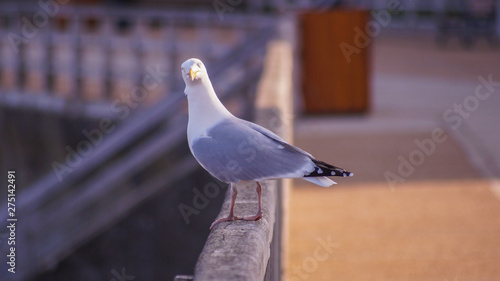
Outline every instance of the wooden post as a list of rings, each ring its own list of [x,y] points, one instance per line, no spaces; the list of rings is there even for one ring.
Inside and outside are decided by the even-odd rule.
[[[371,37],[364,31],[368,21],[368,12],[358,10],[336,10],[327,12],[310,12],[303,14],[301,23],[302,42],[302,63],[303,67],[302,74],[303,79],[302,83],[306,113],[311,114],[334,113],[363,113],[369,109],[369,52]]]

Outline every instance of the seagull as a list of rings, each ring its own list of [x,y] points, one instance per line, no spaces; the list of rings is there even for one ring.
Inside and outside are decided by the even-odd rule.
[[[321,186],[328,187],[335,183],[328,176],[354,176],[351,172],[316,159],[310,154],[290,144],[274,133],[267,129],[256,124],[236,117],[227,110],[218,98],[210,81],[207,70],[201,60],[192,58],[185,61],[181,66],[182,77],[186,85],[185,92],[188,102],[188,116],[187,137],[190,151],[202,167],[217,179],[230,185],[232,198],[229,215],[217,220],[211,225],[210,229],[220,222],[237,220],[256,221],[262,218],[261,198],[262,190],[261,181],[284,178],[300,178]],[[234,206],[237,195],[235,184],[241,182],[255,182],[258,199],[258,210],[256,215],[247,217],[237,217],[234,213]]]

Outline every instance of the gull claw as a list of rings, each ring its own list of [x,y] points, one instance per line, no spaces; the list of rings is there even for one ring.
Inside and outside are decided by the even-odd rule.
[[[211,231],[213,227],[217,224],[221,222],[228,221],[233,221],[237,219],[239,219],[233,215],[233,216],[224,217],[219,219],[218,219],[211,224],[210,229]]]
[[[233,218],[236,220],[251,221],[257,221],[261,219],[263,217],[262,212],[257,213],[256,215],[247,217],[237,217]]]
[[[243,217],[231,216],[225,217],[218,219],[211,224],[210,229],[210,230],[216,225],[221,222],[229,222],[237,220],[248,221],[256,221],[260,220],[263,216],[262,212],[260,212],[253,216]]]

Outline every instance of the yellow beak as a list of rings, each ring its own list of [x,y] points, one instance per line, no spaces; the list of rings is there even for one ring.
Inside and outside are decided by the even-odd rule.
[[[196,76],[197,71],[193,71],[192,67],[189,72],[189,77],[190,77],[193,82],[194,80],[194,79]]]

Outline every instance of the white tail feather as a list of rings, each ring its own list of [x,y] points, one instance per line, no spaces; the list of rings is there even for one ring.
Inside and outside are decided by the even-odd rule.
[[[337,183],[330,179],[326,177],[303,177],[303,179],[315,184],[318,185],[325,187],[328,187],[334,184],[338,184]]]

